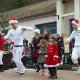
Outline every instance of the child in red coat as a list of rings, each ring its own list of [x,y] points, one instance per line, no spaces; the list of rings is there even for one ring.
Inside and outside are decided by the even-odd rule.
[[[46,62],[45,66],[48,67],[49,73],[50,73],[50,77],[48,78],[52,79],[56,79],[57,77],[57,71],[56,67],[59,66],[60,62],[61,63],[60,57],[59,59],[58,49],[58,45],[57,45],[55,37],[54,37],[51,35],[49,35],[49,42],[47,48]]]

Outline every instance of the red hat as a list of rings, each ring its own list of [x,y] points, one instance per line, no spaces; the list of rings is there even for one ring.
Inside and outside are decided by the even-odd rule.
[[[79,20],[77,19],[75,19],[71,22],[74,24],[78,26],[79,24]]]
[[[9,24],[18,23],[18,20],[15,18],[10,18],[9,20]]]

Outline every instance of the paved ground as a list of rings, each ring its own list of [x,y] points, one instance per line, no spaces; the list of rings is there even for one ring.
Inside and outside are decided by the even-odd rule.
[[[38,73],[35,72],[35,70],[31,70],[31,69],[30,70],[27,70],[27,75],[24,76],[21,76],[16,73],[15,70],[7,70],[6,71],[2,73],[0,72],[0,80],[50,80],[50,79],[48,79],[48,76],[39,76]],[[76,75],[76,72],[75,71],[66,71],[66,70],[60,70],[58,71],[58,79],[56,79],[56,80],[80,80],[80,75]],[[55,79],[54,80],[55,80]]]

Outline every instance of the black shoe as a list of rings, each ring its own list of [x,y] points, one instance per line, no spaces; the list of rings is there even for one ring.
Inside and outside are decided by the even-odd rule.
[[[0,72],[4,72],[4,68],[3,65],[0,65]]]
[[[26,75],[26,73],[19,73],[19,75]]]
[[[41,70],[39,69],[35,72],[39,72]]]
[[[39,72],[39,70],[35,71],[38,72]]]
[[[51,79],[57,79],[57,76],[53,76],[51,77],[49,78]]]
[[[27,74],[26,71],[23,73],[19,73],[18,71],[19,75],[26,75]]]

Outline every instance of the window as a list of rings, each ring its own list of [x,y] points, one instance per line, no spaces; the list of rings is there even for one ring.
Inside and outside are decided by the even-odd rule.
[[[40,29],[42,35],[43,33],[44,28],[50,29],[49,30],[52,34],[56,34],[57,32],[57,26],[56,22],[51,22],[49,23],[40,24],[36,25],[36,28]]]

